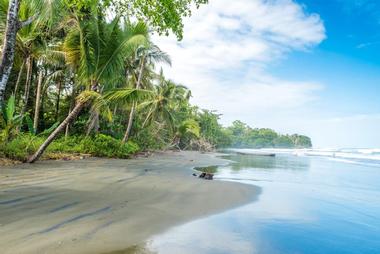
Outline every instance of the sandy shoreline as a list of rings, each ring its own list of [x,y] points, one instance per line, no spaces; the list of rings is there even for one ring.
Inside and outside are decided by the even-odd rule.
[[[169,228],[203,216],[212,214],[247,203],[257,198],[260,189],[256,187],[237,183],[201,180],[191,176],[191,167],[226,164],[226,161],[207,154],[202,154],[195,152],[169,152],[146,158],[140,158],[131,160],[89,159],[77,161],[46,161],[31,165],[25,164],[0,168],[0,244],[3,254],[30,253],[68,253],[72,254],[105,253],[125,249]]]

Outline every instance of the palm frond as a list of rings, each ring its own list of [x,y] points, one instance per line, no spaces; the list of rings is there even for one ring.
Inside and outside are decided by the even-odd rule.
[[[121,89],[114,89],[108,92],[104,95],[104,99],[111,103],[123,103],[125,104],[135,102],[142,101],[150,96],[151,96],[152,92],[148,90],[129,88],[123,88]]]

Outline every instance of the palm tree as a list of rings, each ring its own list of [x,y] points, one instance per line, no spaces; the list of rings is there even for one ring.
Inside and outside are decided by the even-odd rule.
[[[136,89],[140,89],[142,82],[145,67],[150,66],[154,67],[154,63],[162,62],[171,65],[171,60],[168,54],[160,50],[158,46],[154,45],[153,43],[149,43],[147,47],[143,46],[138,47],[136,51],[136,60],[138,68],[138,74],[137,81],[135,87]],[[128,140],[132,126],[137,103],[138,102],[134,101],[131,108],[128,123],[127,128],[122,141],[124,143]]]
[[[29,25],[38,18],[44,20],[49,17],[51,19],[55,18],[59,16],[56,11],[62,9],[60,4],[64,1],[56,0],[30,0],[26,1],[16,0],[9,0],[7,14],[0,10],[0,20],[6,23],[5,27],[2,51],[1,51],[0,74],[0,104],[3,100],[4,94],[13,66],[16,50],[16,46],[17,34],[19,30]],[[30,8],[24,8],[30,10],[32,15],[28,15],[23,21],[19,19],[24,17],[19,13],[23,11],[24,6],[28,6]],[[3,10],[6,2],[5,0],[1,0],[2,11]]]
[[[73,12],[69,22],[74,23],[69,30],[64,42],[63,49],[66,55],[66,62],[77,71],[77,81],[84,90],[78,97],[74,108],[66,118],[46,140],[36,152],[27,161],[33,163],[39,158],[51,142],[57,137],[59,133],[65,129],[66,125],[75,119],[88,102],[100,97],[99,93],[100,87],[112,87],[113,80],[118,80],[117,77],[123,74],[125,57],[131,54],[136,45],[145,43],[146,39],[147,28],[143,23],[139,23],[134,26],[127,26],[123,31],[118,18],[116,18],[109,23],[105,22],[105,17],[99,12],[98,5],[89,10],[81,10],[81,13]]]
[[[147,108],[148,111],[144,122],[143,127],[150,123],[154,121],[163,122],[172,130],[174,130],[175,124],[175,115],[181,102],[189,99],[189,90],[185,87],[181,85],[178,85],[171,81],[164,78],[162,70],[159,76],[159,84],[154,87],[154,93],[153,98],[149,100],[144,102],[139,105],[140,108]]]
[[[174,137],[172,142],[169,146],[177,147],[180,151],[181,149],[181,139],[189,135],[192,137],[200,138],[200,128],[199,124],[196,120],[192,119],[186,119],[175,126],[176,129]]]
[[[62,63],[64,60],[64,56],[61,52],[57,52],[53,47],[46,46],[44,42],[44,45],[39,48],[37,65],[38,65],[38,79],[37,83],[35,104],[34,117],[34,122],[33,126],[36,131],[38,130],[39,117],[41,104],[41,98],[43,86],[43,81],[45,80],[45,89],[46,91],[48,85],[50,81],[62,75],[62,70],[55,70],[56,68],[60,68]],[[47,70],[49,69],[54,71],[48,75]]]

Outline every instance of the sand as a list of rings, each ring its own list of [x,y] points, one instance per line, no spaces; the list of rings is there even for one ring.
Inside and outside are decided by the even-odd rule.
[[[53,253],[88,254],[105,253],[124,249],[143,242],[153,235],[163,232],[173,226],[182,224],[191,220],[216,213],[251,202],[256,199],[260,191],[258,187],[238,183],[202,180],[192,176],[194,166],[204,166],[228,163],[227,161],[217,158],[212,154],[201,154],[197,152],[168,152],[154,155],[150,157],[127,160],[107,159],[88,159],[76,161],[43,161],[32,165],[24,164],[0,168],[0,253],[5,254]]]

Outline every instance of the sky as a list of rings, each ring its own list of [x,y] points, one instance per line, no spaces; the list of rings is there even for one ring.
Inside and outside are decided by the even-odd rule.
[[[208,4],[193,12],[193,16],[185,20],[184,39],[178,42],[174,36],[154,38],[155,43],[172,57],[172,66],[163,66],[164,71],[169,78],[190,88],[193,95],[191,102],[203,108],[214,110],[221,114],[221,123],[226,126],[238,119],[255,128],[271,128],[283,134],[299,133],[310,136],[315,148],[335,148],[350,147],[371,148],[380,147],[380,1],[375,0],[210,0]]]

